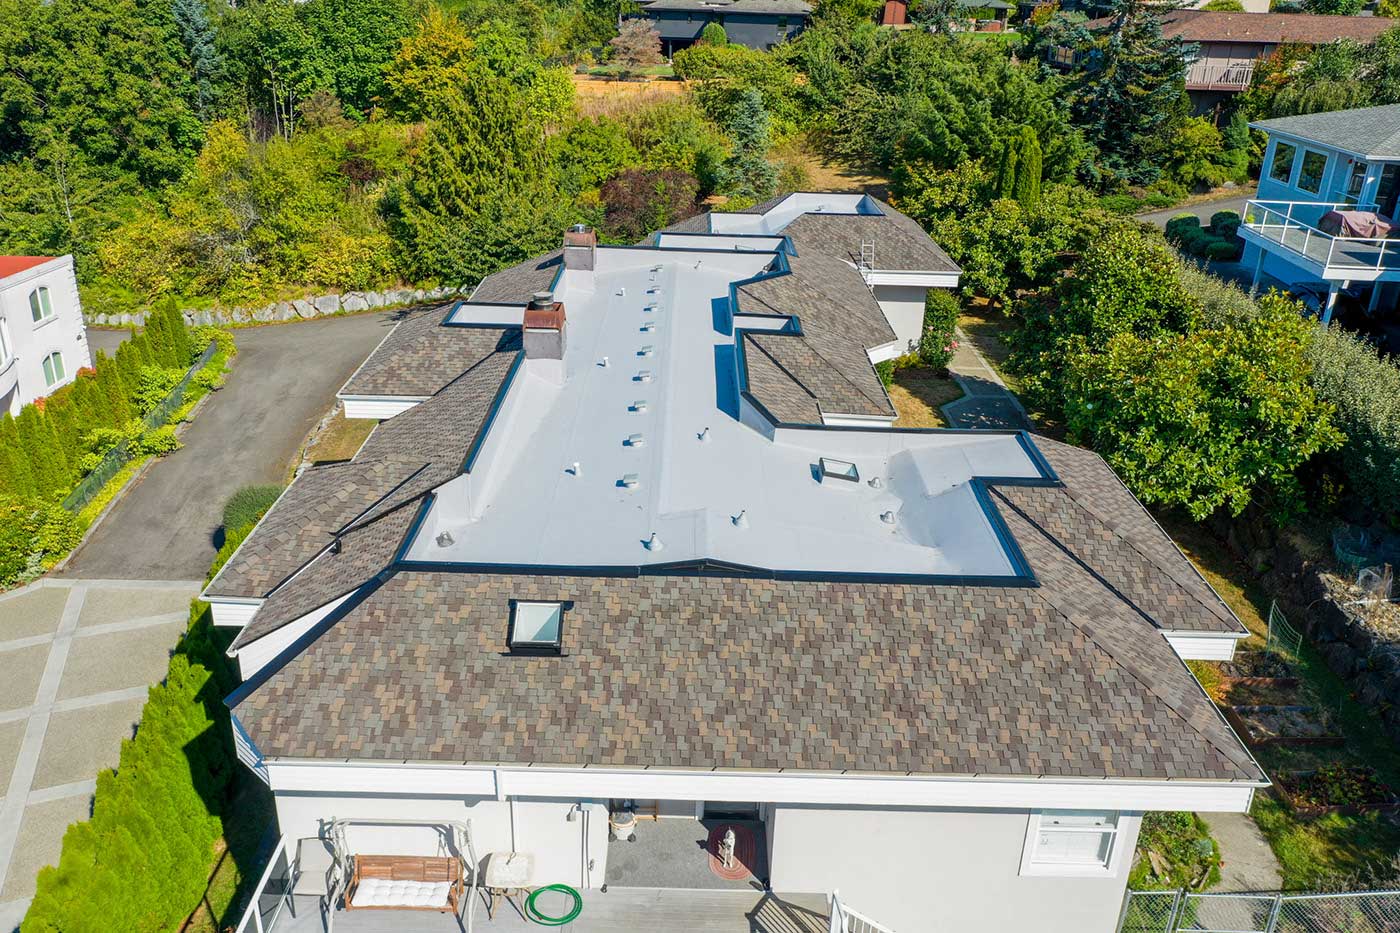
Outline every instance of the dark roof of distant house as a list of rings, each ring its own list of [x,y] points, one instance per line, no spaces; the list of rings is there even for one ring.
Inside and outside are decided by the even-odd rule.
[[[670,10],[728,14],[749,14],[810,15],[814,7],[802,0],[643,0],[641,7],[644,12]]]
[[[1271,132],[1277,132],[1317,142],[1358,155],[1370,157],[1400,159],[1400,103],[1380,106],[1317,113],[1256,121],[1250,125]]]
[[[0,256],[0,278],[11,276],[50,261],[56,257],[36,256]]]
[[[1042,581],[1036,588],[831,583],[706,576],[591,577],[396,571],[342,614],[299,655],[257,679],[235,708],[241,722],[266,756],[675,767],[825,770],[908,774],[1083,776],[1263,781],[1264,777],[1160,633],[1161,625],[1238,632],[1238,623],[1095,454],[1037,438],[1065,488],[996,486],[994,500]],[[502,652],[511,600],[567,600],[564,657],[516,658]]]
[[[1340,39],[1370,42],[1394,26],[1396,21],[1387,18],[1370,16],[1323,15],[1295,13],[1251,13],[1180,9],[1167,12],[1163,17],[1163,35],[1193,42],[1229,42],[1275,44],[1321,44]],[[1107,20],[1096,20],[1091,26]]]

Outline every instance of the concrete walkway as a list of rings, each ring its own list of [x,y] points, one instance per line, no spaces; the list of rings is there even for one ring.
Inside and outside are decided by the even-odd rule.
[[[165,678],[170,652],[187,626],[189,600],[199,591],[199,581],[47,580],[0,596],[0,822],[0,933],[9,933],[18,924],[34,892],[38,869],[57,861],[64,832],[70,823],[88,818],[97,772],[117,764],[121,740],[132,736],[150,685]]]
[[[1032,424],[1020,402],[962,329],[954,330],[958,346],[948,367],[949,372],[965,393],[964,397],[943,405],[941,411],[951,427],[960,428],[996,429],[1001,428],[1030,429]]]
[[[1248,814],[1232,813],[1201,814],[1219,845],[1222,859],[1220,884],[1210,889],[1212,893],[1276,891],[1282,887],[1282,875],[1277,858],[1256,824]]]

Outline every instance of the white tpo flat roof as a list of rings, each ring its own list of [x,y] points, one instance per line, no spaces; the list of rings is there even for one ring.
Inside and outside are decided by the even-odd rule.
[[[592,285],[566,274],[554,292],[566,309],[567,333],[562,385],[534,360],[526,361],[514,379],[484,444],[493,452],[439,490],[405,557],[412,561],[561,568],[619,568],[707,560],[789,573],[1014,576],[1020,571],[990,510],[979,500],[972,477],[1043,478],[1029,447],[1012,433],[899,432],[887,429],[785,429],[766,433],[737,419],[733,334],[727,325],[730,283],[760,274],[775,257],[770,253],[630,248],[598,250]],[[822,457],[855,463],[860,482],[817,478]]]

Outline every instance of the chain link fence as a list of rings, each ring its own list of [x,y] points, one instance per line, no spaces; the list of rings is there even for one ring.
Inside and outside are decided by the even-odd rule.
[[[82,479],[62,502],[63,508],[71,512],[79,512],[89,504],[98,493],[132,458],[129,440],[123,440],[106,453],[97,466]],[[217,342],[211,341],[209,345],[172,390],[153,410],[142,418],[143,425],[148,430],[164,426],[183,402],[185,392],[194,376],[217,351]]]
[[[1128,891],[1117,933],[1400,933],[1400,890],[1328,894],[1195,894],[1183,891]]]

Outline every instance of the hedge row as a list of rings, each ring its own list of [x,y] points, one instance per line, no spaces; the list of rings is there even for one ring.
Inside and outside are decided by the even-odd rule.
[[[7,414],[0,418],[0,494],[20,499],[61,500],[80,478],[92,469],[106,449],[115,444],[128,424],[160,401],[196,357],[195,342],[178,311],[172,309],[152,313],[145,328],[121,345],[112,359],[99,352],[93,368],[80,370],[74,382],[23,408],[17,418]]]
[[[1166,223],[1166,235],[1168,240],[1189,254],[1213,260],[1230,261],[1239,259],[1244,246],[1236,234],[1241,222],[1240,214],[1233,211],[1219,211],[1212,215],[1209,226],[1203,227],[1198,217],[1189,213],[1179,214]]]
[[[141,933],[177,929],[204,894],[237,764],[230,745],[228,716],[221,700],[236,684],[223,652],[227,640],[213,631],[207,604],[193,603],[190,627],[175,650],[165,682],[150,689],[135,738],[123,742],[118,769],[99,774],[91,819],[68,827],[58,865],[39,872],[36,895],[21,926],[22,933],[70,933],[101,930],[110,933]]]

